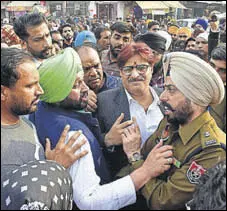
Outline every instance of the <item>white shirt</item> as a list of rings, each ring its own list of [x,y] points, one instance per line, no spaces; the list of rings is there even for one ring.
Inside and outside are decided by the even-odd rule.
[[[150,89],[150,90],[153,97],[153,101],[151,105],[149,107],[146,113],[143,107],[137,101],[133,99],[126,89],[125,90],[128,100],[129,104],[129,108],[131,116],[131,117],[135,117],[139,126],[141,134],[142,141],[141,146],[142,148],[142,146],[146,141],[156,130],[157,129],[160,122],[163,118],[163,115],[158,105],[159,98],[155,91],[151,86]]]
[[[127,176],[108,184],[100,185],[100,177],[96,174],[93,160],[92,155],[90,148],[88,140],[87,143],[80,148],[76,153],[76,154],[87,149],[89,153],[86,156],[78,160],[69,168],[69,172],[72,178],[73,184],[73,197],[74,201],[78,207],[82,210],[117,210],[123,207],[127,206],[136,202],[136,191],[132,180],[130,176]],[[77,143],[83,139],[87,139],[83,134],[74,142]],[[69,132],[69,137],[75,132]]]

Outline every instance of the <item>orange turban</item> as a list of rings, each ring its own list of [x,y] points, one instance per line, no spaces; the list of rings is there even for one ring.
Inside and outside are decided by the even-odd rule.
[[[178,35],[181,34],[185,34],[189,37],[191,37],[191,32],[190,28],[186,27],[180,27],[182,28],[178,29]]]
[[[171,34],[177,34],[178,32],[178,30],[179,28],[175,26],[170,26],[168,29],[168,33]]]

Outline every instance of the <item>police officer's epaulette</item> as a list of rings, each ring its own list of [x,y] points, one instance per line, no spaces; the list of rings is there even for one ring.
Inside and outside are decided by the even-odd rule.
[[[215,122],[213,123],[215,124],[207,124],[203,126],[200,130],[200,134],[201,146],[197,148],[188,155],[184,161],[180,163],[180,168],[186,163],[188,163],[191,159],[193,157],[202,152],[202,151],[212,147],[212,148],[217,147],[217,148],[221,148],[226,151],[226,143],[225,145],[226,136],[224,132],[219,128],[217,126]]]
[[[204,150],[211,147],[221,147],[222,143],[226,143],[226,136],[224,132],[219,128],[218,127],[215,122],[212,124],[205,124],[200,130],[200,134],[201,146],[203,150]]]

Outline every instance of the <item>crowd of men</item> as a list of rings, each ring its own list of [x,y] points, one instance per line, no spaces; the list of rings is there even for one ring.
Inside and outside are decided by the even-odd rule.
[[[226,209],[226,147],[226,37],[222,35],[226,32],[225,22],[220,24],[216,21],[199,18],[194,24],[193,28],[183,27],[169,23],[163,27],[159,22],[154,20],[147,23],[143,20],[135,25],[129,18],[111,23],[90,23],[79,20],[75,22],[70,19],[59,23],[48,21],[41,13],[28,13],[15,19],[13,25],[3,24],[1,29],[1,209],[70,209],[107,210],[190,209]]]

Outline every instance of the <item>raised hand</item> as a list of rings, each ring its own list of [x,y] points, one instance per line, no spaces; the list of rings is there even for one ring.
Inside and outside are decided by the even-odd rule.
[[[163,141],[160,141],[151,151],[143,164],[143,168],[146,170],[148,175],[152,178],[156,177],[168,170],[173,162],[173,157],[172,159],[173,153],[172,151],[173,147],[169,145],[164,145],[163,147]]]
[[[91,112],[95,112],[97,108],[97,95],[93,92],[95,91],[89,90],[88,93],[88,102],[87,106],[85,110]]]
[[[124,129],[123,135],[122,133],[121,135],[123,143],[123,147],[124,151],[128,158],[129,158],[136,152],[140,152],[141,142],[141,137],[140,130],[135,118],[133,116],[132,121],[133,119],[133,124],[130,126]]]
[[[124,118],[124,114],[122,112],[121,114],[115,122],[109,132],[106,134],[105,139],[105,143],[108,148],[108,146],[117,145],[121,145],[122,143],[122,139],[121,135],[124,133],[124,129],[133,124],[133,122],[132,120],[126,121],[122,123],[121,123]]]
[[[53,160],[60,164],[66,168],[70,167],[73,163],[84,156],[89,152],[85,150],[77,154],[74,153],[81,148],[81,146],[85,144],[86,142],[86,140],[84,140],[79,143],[74,144],[78,138],[81,134],[81,131],[78,131],[73,134],[70,138],[66,144],[65,141],[68,132],[70,128],[70,126],[68,125],[66,125],[55,148],[52,151],[50,141],[47,137],[46,142],[46,148],[45,153],[47,161],[48,160]]]

